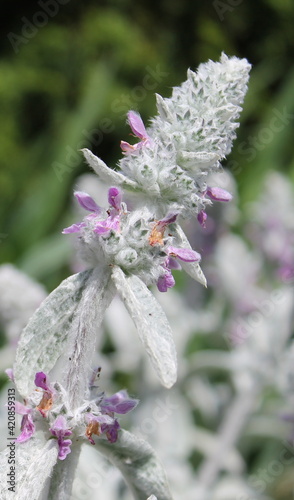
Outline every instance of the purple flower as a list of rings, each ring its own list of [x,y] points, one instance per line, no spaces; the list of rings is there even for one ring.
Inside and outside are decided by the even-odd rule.
[[[71,451],[70,447],[73,442],[69,439],[64,439],[73,433],[67,428],[67,423],[65,418],[61,415],[56,418],[56,419],[51,428],[49,429],[52,435],[58,439],[58,448],[59,446],[58,458],[63,461]]]
[[[157,287],[160,292],[165,292],[169,289],[167,288],[171,288],[175,285],[175,281],[171,272],[171,269],[180,269],[181,267],[176,260],[176,257],[185,262],[197,262],[201,260],[201,256],[195,251],[191,249],[184,248],[180,248],[169,246],[167,249],[167,253],[168,255],[164,262],[163,266],[165,270],[164,274],[160,276],[157,282]]]
[[[227,191],[221,188],[217,187],[210,187],[208,186],[204,194],[205,195],[206,195],[211,199],[215,201],[227,202],[232,200],[232,195]]]
[[[100,404],[102,414],[97,416],[89,413],[86,417],[87,424],[86,435],[87,437],[92,444],[95,444],[92,438],[92,434],[100,435],[101,434],[105,434],[108,440],[113,444],[117,439],[120,426],[116,418],[114,418],[114,413],[121,414],[126,414],[137,406],[138,400],[130,398],[126,390],[122,390],[109,397],[104,398]]]
[[[21,433],[16,440],[16,442],[20,443],[25,442],[31,438],[35,431],[35,427],[32,416],[33,410],[33,409],[28,407],[17,401],[15,403],[15,412],[18,414],[23,415],[23,417],[21,423]]]
[[[108,201],[111,206],[118,212],[119,212],[121,208],[122,198],[122,194],[120,190],[116,187],[110,187],[108,193]]]
[[[14,376],[13,369],[11,368],[9,368],[5,370],[6,375],[7,375],[12,382],[14,382]]]
[[[49,391],[52,392],[47,376],[44,372],[37,372],[35,376],[35,380],[34,382],[36,386],[41,388],[45,390],[45,391]]]
[[[105,431],[102,431],[102,425],[110,426],[114,424],[114,418],[108,415],[100,415],[96,416],[91,413],[87,413],[85,418],[86,418],[87,425],[86,432],[86,436],[90,442],[91,444],[95,445],[95,442],[92,437],[93,434],[99,436]]]
[[[197,216],[198,221],[203,228],[207,227],[206,226],[207,214],[203,210],[199,212]]]
[[[138,405],[138,400],[129,398],[127,391],[122,390],[109,397],[104,398],[100,405],[103,413],[107,413],[112,412],[120,414],[126,414]]]
[[[167,288],[171,288],[175,285],[175,281],[170,269],[166,268],[165,273],[158,279],[157,284],[158,290],[161,292],[165,292],[169,289]]]
[[[166,227],[171,223],[175,222],[178,215],[178,212],[171,212],[165,217],[161,220],[157,221],[154,225],[150,233],[149,238],[149,243],[152,247],[153,246],[157,244],[162,245],[164,244],[164,240],[163,240]]]
[[[73,193],[82,208],[86,209],[88,211],[93,212],[97,214],[101,214],[102,208],[98,206],[91,196],[84,192],[77,191]]]
[[[130,127],[134,135],[142,140],[134,145],[132,145],[122,140],[120,145],[122,150],[126,153],[130,153],[136,151],[145,145],[152,145],[152,140],[148,135],[146,129],[142,120],[139,114],[134,111],[129,111],[127,115],[127,120]]]
[[[102,433],[105,433],[107,438],[110,443],[113,443],[117,441],[118,437],[118,431],[120,428],[120,426],[117,420],[115,419],[112,425],[104,424],[102,424],[101,429]]]
[[[51,409],[53,402],[54,389],[51,386],[48,379],[47,375],[43,372],[37,372],[35,378],[35,385],[40,388],[44,390],[43,395],[41,400],[37,408],[40,412],[43,417],[45,417],[47,412]]]
[[[167,250],[168,250],[168,255],[179,259],[185,262],[199,262],[201,259],[201,255],[195,251],[191,249],[185,248],[179,248],[171,246],[169,246]]]
[[[120,216],[118,215],[112,216],[112,215],[107,218],[107,219],[100,221],[97,222],[94,229],[94,232],[100,235],[108,235],[111,230],[118,231],[119,231],[120,225]]]
[[[91,213],[85,217],[85,220],[79,223],[76,223],[66,228],[62,232],[63,234],[78,233],[87,225],[85,222],[91,220],[95,222],[94,232],[100,235],[107,235],[112,230],[119,231],[120,225],[120,216],[122,197],[121,191],[115,187],[111,187],[108,192],[108,200],[111,207],[108,211],[108,216],[106,219],[96,220],[98,216],[101,216],[102,210],[90,196],[86,193],[78,191],[74,193],[80,205],[85,209]]]

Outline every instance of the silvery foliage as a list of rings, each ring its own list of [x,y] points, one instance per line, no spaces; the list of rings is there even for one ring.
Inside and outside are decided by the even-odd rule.
[[[181,226],[173,221],[168,228],[168,236],[159,235],[154,244],[150,244],[150,236],[161,219],[175,213],[178,218],[196,216],[212,201],[205,198],[209,175],[218,169],[220,162],[230,151],[247,84],[250,66],[247,61],[222,55],[220,62],[201,65],[197,73],[189,71],[187,82],[174,89],[171,99],[157,98],[158,115],[147,130],[150,143],[125,156],[120,163],[121,172],[113,171],[89,151],[84,149],[84,156],[101,180],[111,185],[115,184],[137,196],[140,207],[129,213],[124,206],[121,211],[121,231],[118,238],[114,231],[103,237],[92,233],[90,221],[80,239],[82,254],[90,269],[67,279],[45,300],[24,329],[18,348],[14,368],[15,383],[20,395],[28,400],[36,371],[52,371],[60,357],[63,362],[63,383],[73,415],[88,397],[88,388],[97,329],[117,289],[132,318],[153,365],[163,385],[170,388],[175,382],[177,369],[176,354],[170,327],[164,312],[146,286],[157,282],[162,274],[169,247],[192,250]],[[46,442],[38,435],[17,447],[17,457],[23,474],[14,498],[36,500],[43,498],[66,499],[70,493],[75,468],[81,445],[75,443],[69,457],[61,463],[58,459],[56,440]],[[136,499],[143,500],[153,495],[159,500],[171,500],[171,496],[162,467],[147,443],[127,432],[122,432],[116,443],[109,444],[101,438],[97,446],[122,472]],[[183,266],[188,273],[202,284],[207,283],[198,263],[184,261]],[[2,467],[2,497],[7,497],[5,467]],[[35,466],[33,456],[42,457]],[[30,460],[23,458],[26,452]]]
[[[4,264],[0,266],[0,325],[6,337],[7,343],[1,350],[0,355],[0,366],[2,371],[12,365],[15,355],[16,344],[23,329],[36,309],[46,297],[46,292],[43,286],[35,282],[25,274],[10,264]]]

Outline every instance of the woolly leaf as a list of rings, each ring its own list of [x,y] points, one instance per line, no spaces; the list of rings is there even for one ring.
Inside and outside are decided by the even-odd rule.
[[[96,173],[100,180],[108,184],[113,184],[122,186],[126,189],[133,191],[139,191],[136,183],[128,178],[122,174],[111,169],[99,158],[96,156],[89,150],[85,148],[81,150],[83,153],[85,158],[89,165]]]
[[[119,468],[135,499],[136,500],[144,500],[151,495],[151,498],[157,498],[157,500],[172,500],[172,498],[167,481],[165,472],[154,451],[147,442],[126,431],[121,430],[116,443],[110,443],[106,440],[102,439],[96,441],[96,445],[101,452],[106,455],[115,466]]]
[[[98,329],[103,319],[106,309],[112,300],[115,293],[115,288],[110,278],[111,272],[109,266],[100,266],[93,269],[93,271],[87,282],[87,285],[83,292],[80,300],[76,307],[75,315],[70,329],[67,350],[68,354],[66,362],[69,366],[66,370],[66,385],[69,395],[69,399],[72,407],[76,407],[82,404],[88,387],[91,373],[91,363],[94,355]]]
[[[7,464],[11,452],[8,446],[0,455],[0,496],[1,500],[37,500],[40,498],[46,481],[48,479],[57,460],[58,451],[57,440],[44,441],[38,438],[32,437],[28,442],[15,444],[15,469],[16,473],[15,480],[15,490],[9,490],[8,475],[11,466]]]
[[[34,379],[36,372],[40,371],[49,372],[52,368],[63,351],[67,337],[73,318],[74,313],[79,302],[83,291],[91,277],[92,271],[86,271],[73,275],[65,280],[43,301],[41,305],[33,315],[25,329],[23,331],[18,345],[14,367],[14,372],[15,382],[18,390],[24,398],[34,389]]]
[[[114,282],[124,302],[126,307],[136,326],[139,336],[162,383],[165,387],[169,388],[175,383],[177,375],[177,369],[176,352],[171,329],[165,314],[161,307],[144,283],[136,276],[126,277],[121,268],[115,267],[112,274]]]
[[[207,287],[207,282],[204,274],[200,266],[197,262],[187,262],[181,261],[181,267],[194,279],[206,287]],[[176,229],[175,234],[176,240],[178,245],[182,247],[191,249],[191,246],[183,230],[179,225],[175,225]]]

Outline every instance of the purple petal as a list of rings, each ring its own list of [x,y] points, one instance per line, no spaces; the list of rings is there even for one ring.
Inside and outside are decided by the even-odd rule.
[[[116,442],[118,437],[118,431],[120,428],[120,426],[117,420],[116,419],[112,425],[107,425],[103,424],[101,427],[102,434],[103,433],[105,433],[109,442],[112,443]]]
[[[138,400],[129,398],[127,391],[119,391],[110,397],[103,400],[101,404],[101,410],[108,412],[114,412],[120,414],[126,414],[138,405]]]
[[[94,232],[101,235],[105,235],[111,231],[111,230],[118,231],[119,229],[120,219],[119,215],[114,217],[110,216],[106,220],[97,222],[96,226],[95,227]]]
[[[178,217],[179,212],[172,212],[168,214],[162,220],[158,221],[158,225],[165,226],[176,221],[177,215]]]
[[[91,196],[84,192],[77,191],[73,193],[77,199],[77,200],[82,207],[87,210],[91,212],[100,213],[102,209],[95,202],[92,198]]]
[[[80,232],[83,227],[85,227],[85,223],[81,222],[82,223],[77,223],[70,226],[64,229],[63,228],[62,234],[65,234],[76,233]]]
[[[202,209],[202,212],[201,210],[197,216],[198,221],[203,228],[205,228],[206,224],[207,216],[206,211],[205,213]]]
[[[159,291],[162,292],[166,292],[168,288],[172,288],[175,284],[175,281],[171,272],[169,269],[167,269],[164,275],[159,278],[157,282],[157,286]]]
[[[12,382],[14,382],[14,376],[13,369],[11,368],[9,368],[5,370],[6,375],[7,375]]]
[[[24,415],[30,414],[32,412],[32,408],[30,408],[17,401],[16,400],[14,404],[15,406],[15,411],[17,414]]]
[[[35,426],[33,422],[31,414],[27,414],[23,416],[21,424],[21,433],[16,440],[16,442],[21,443],[25,442],[31,438],[35,431]]]
[[[87,423],[90,423],[94,421],[99,423],[100,424],[105,424],[109,425],[113,424],[114,420],[114,418],[108,415],[99,415],[97,416],[90,413],[87,413],[85,418]]]
[[[215,187],[207,187],[206,193],[208,196],[210,198],[216,201],[221,201],[226,202],[231,201],[233,197],[232,196],[229,192],[221,188]]]
[[[174,269],[178,270],[182,269],[181,265],[180,264],[175,258],[171,257],[167,257],[165,264],[168,269]]]
[[[71,449],[72,441],[69,439],[58,439],[58,444],[59,448],[58,457],[60,460],[64,460],[69,453],[71,453]]]
[[[64,436],[68,436],[72,434],[72,433],[67,427],[67,422],[65,418],[61,415],[56,418],[56,419],[49,430],[54,436],[63,438]]]
[[[176,257],[185,262],[197,262],[201,260],[201,255],[195,251],[191,249],[185,248],[178,248],[171,246],[168,249],[168,255],[171,256]]]
[[[73,442],[69,439],[63,439],[73,433],[67,428],[67,423],[65,418],[61,415],[57,417],[51,428],[49,429],[53,436],[58,437],[58,448],[59,446],[58,458],[63,461],[71,451],[70,447]]]
[[[137,149],[137,147],[131,145],[127,142],[125,141],[121,141],[120,144],[120,146],[123,152],[130,153]]]
[[[128,123],[132,131],[135,135],[141,139],[147,138],[148,137],[146,129],[142,120],[139,114],[134,111],[129,111],[127,115],[127,117]]]
[[[46,391],[51,391],[49,382],[47,376],[44,372],[37,372],[35,377],[35,381],[34,382],[36,386],[41,388],[45,390]]]
[[[115,187],[111,187],[108,192],[108,201],[110,205],[118,211],[120,210],[120,208],[122,200],[122,195],[121,190]]]

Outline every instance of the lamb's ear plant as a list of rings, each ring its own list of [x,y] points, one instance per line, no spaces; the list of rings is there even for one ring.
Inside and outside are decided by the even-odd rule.
[[[134,409],[138,402],[123,389],[111,396],[105,396],[96,382],[93,362],[98,328],[113,297],[118,292],[136,326],[140,338],[161,383],[167,388],[173,387],[177,377],[177,361],[172,331],[165,314],[148,287],[155,284],[162,293],[175,285],[172,269],[183,269],[204,286],[206,281],[199,264],[201,257],[197,250],[192,249],[181,227],[181,220],[194,217],[196,223],[205,226],[207,207],[214,201],[228,202],[232,196],[222,188],[209,184],[209,174],[219,170],[220,162],[230,151],[247,85],[250,66],[246,60],[222,55],[220,62],[202,64],[196,73],[189,70],[187,80],[179,87],[174,88],[170,99],[157,96],[158,114],[146,129],[137,111],[128,112],[128,123],[138,140],[134,145],[121,141],[123,156],[119,163],[120,171],[114,171],[87,149],[82,151],[90,166],[108,186],[108,207],[101,207],[86,192],[74,192],[77,201],[88,213],[81,222],[77,222],[63,230],[64,234],[77,233],[80,254],[89,269],[65,279],[49,296],[35,313],[22,333],[13,370],[10,374],[23,401],[16,403],[16,412],[22,415],[21,432],[16,441],[18,479],[14,499],[50,499],[59,500],[69,498],[82,442],[94,445],[120,469],[135,499],[168,500],[172,498],[163,469],[149,445],[129,432],[121,430],[117,417]],[[7,489],[6,466],[7,452],[3,452],[1,471],[1,499],[11,498]],[[124,191],[133,197],[132,210],[124,203]],[[55,370],[57,362],[62,371]]]

